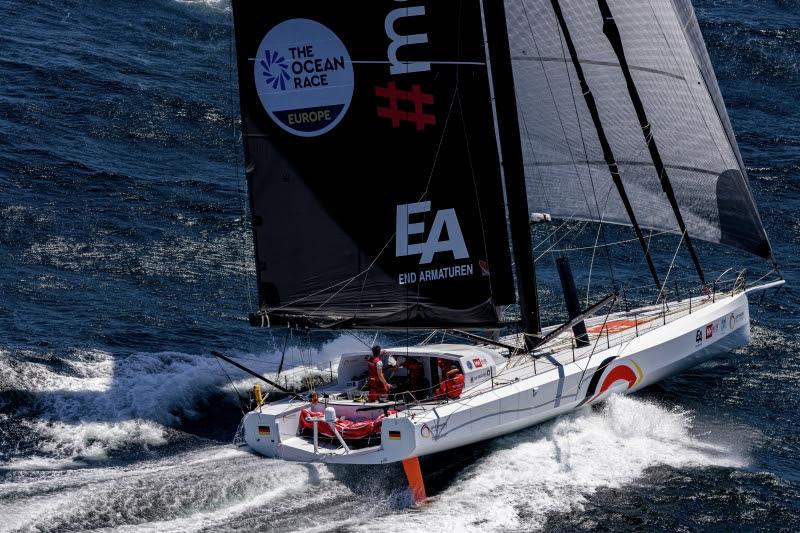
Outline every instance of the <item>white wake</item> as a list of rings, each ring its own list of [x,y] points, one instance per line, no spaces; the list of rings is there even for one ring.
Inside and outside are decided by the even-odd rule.
[[[587,497],[602,487],[616,488],[641,478],[648,468],[663,465],[679,468],[716,466],[743,467],[747,461],[726,446],[709,442],[692,434],[692,417],[688,413],[668,410],[656,404],[625,396],[611,397],[599,411],[586,410],[558,419],[553,422],[493,441],[491,453],[454,479],[452,485],[419,511],[404,513],[402,517],[390,516],[363,525],[361,530],[428,530],[444,524],[456,531],[496,531],[541,529],[550,513],[580,510]]]
[[[214,394],[230,395],[233,402],[237,389],[243,396],[254,382],[253,378],[222,362],[225,374],[214,358],[174,352],[138,353],[121,357],[102,351],[81,352],[61,361],[63,366],[57,371],[42,363],[26,362],[0,351],[0,376],[4,376],[3,387],[28,393],[35,398],[35,404],[21,407],[34,410],[35,416],[22,418],[20,430],[38,437],[36,452],[0,464],[0,469],[53,469],[83,466],[107,459],[110,452],[122,449],[145,450],[168,443],[171,428],[179,425],[182,420],[199,418],[206,399]],[[343,353],[365,349],[364,345],[352,337],[340,337],[316,349],[288,347],[286,368],[279,381],[292,387],[300,387],[309,375],[327,376],[332,368],[335,375],[336,366],[327,363]],[[242,363],[266,376],[275,377],[280,353],[271,352],[259,354],[232,354]],[[233,387],[227,377],[233,378]]]

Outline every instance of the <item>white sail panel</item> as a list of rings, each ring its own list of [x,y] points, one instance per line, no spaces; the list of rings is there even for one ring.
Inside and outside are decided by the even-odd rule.
[[[731,245],[766,258],[772,253],[750,191],[733,134],[689,0],[607,0],[621,35],[625,54],[690,237]],[[532,211],[547,211],[557,217],[569,217],[631,225],[623,205],[613,183],[551,0],[506,0],[509,35],[530,207]],[[616,54],[603,32],[603,18],[596,0],[563,0],[559,2],[587,81],[597,104],[602,124],[621,171],[621,177],[639,224],[645,228],[681,233],[652,160]]]

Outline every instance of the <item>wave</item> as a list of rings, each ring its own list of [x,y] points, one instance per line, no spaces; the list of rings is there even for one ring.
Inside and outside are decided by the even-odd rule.
[[[117,356],[105,351],[85,351],[59,360],[56,368],[40,362],[24,361],[0,350],[0,375],[5,376],[2,388],[23,398],[16,400],[14,421],[3,421],[6,428],[13,423],[15,433],[22,433],[31,444],[0,465],[0,469],[68,468],[105,460],[115,451],[148,451],[172,441],[188,438],[184,430],[192,430],[204,424],[220,425],[229,432],[221,438],[231,438],[241,415],[238,409],[254,379],[238,370],[218,361],[212,357],[173,352],[145,353]],[[343,353],[363,349],[364,345],[352,337],[339,337],[314,350],[291,347],[287,350],[287,370],[281,374],[280,383],[301,389],[309,376],[326,377],[337,368],[328,363]],[[233,354],[246,366],[274,379],[280,353],[269,352],[261,354]],[[202,435],[220,435],[211,428]]]
[[[195,5],[199,5],[216,9],[221,10],[226,12],[230,11],[230,0],[174,0],[178,3],[182,4]]]
[[[254,530],[283,531],[311,528],[324,524],[343,523],[353,516],[372,516],[379,512],[387,512],[391,494],[385,490],[366,492],[353,490],[323,465],[307,465],[267,459],[230,447],[211,446],[163,459],[139,462],[131,466],[54,472],[47,476],[32,477],[21,471],[0,486],[0,501],[4,501],[2,529],[81,531],[97,528],[112,528],[116,531]],[[382,486],[392,485],[390,480]]]
[[[611,397],[598,411],[587,410],[559,418],[553,422],[493,441],[490,453],[463,472],[447,489],[419,511],[404,513],[402,517],[384,517],[359,526],[359,530],[430,530],[443,523],[458,531],[500,531],[542,529],[551,514],[581,509],[589,497],[600,488],[616,488],[642,478],[650,468],[662,465],[677,468],[717,466],[739,468],[747,464],[746,459],[726,445],[709,442],[694,435],[691,415],[686,412],[666,409],[658,404],[624,396]]]
[[[411,509],[401,469],[395,466],[337,467],[301,464],[268,459],[226,446],[207,446],[166,458],[141,461],[130,466],[58,471],[45,476],[19,471],[8,474],[0,489],[8,518],[4,525],[9,528],[78,530],[109,526],[124,531],[260,530],[275,531],[316,531],[320,530],[395,531],[447,529],[469,531],[505,531],[543,529],[554,513],[580,511],[593,493],[602,488],[617,488],[645,478],[649,469],[663,465],[675,468],[710,467],[742,468],[748,461],[726,444],[715,443],[696,436],[691,415],[630,397],[612,397],[601,409],[588,409],[535,428],[489,442],[484,455],[449,482],[446,488],[425,505]]]

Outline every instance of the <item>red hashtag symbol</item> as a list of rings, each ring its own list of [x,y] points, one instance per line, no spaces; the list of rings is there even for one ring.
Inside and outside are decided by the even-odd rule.
[[[377,97],[388,99],[388,107],[377,107],[377,113],[379,117],[391,119],[393,128],[399,128],[402,121],[414,123],[418,131],[422,130],[428,125],[436,125],[436,116],[424,113],[423,105],[434,103],[434,95],[422,92],[419,84],[412,85],[411,91],[398,90],[394,82],[389,82],[386,87],[375,87],[375,93]],[[413,103],[415,111],[409,112],[400,110],[397,104],[401,101]]]

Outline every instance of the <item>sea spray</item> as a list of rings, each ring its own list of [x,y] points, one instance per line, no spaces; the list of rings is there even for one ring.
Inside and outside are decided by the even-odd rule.
[[[403,518],[380,519],[363,526],[364,531],[377,529],[393,531],[430,529],[443,522],[458,531],[492,531],[529,530],[543,527],[549,513],[580,509],[588,496],[602,487],[619,487],[642,477],[648,468],[665,465],[677,468],[715,466],[737,468],[745,465],[747,460],[732,453],[728,447],[693,436],[691,416],[685,412],[667,409],[657,404],[626,396],[613,396],[598,409],[588,408],[545,424],[492,441],[490,453],[467,469],[445,490],[419,512],[405,514]]]
[[[119,356],[103,351],[92,350],[76,353],[56,369],[42,363],[21,361],[8,352],[0,352],[0,374],[4,375],[4,398],[13,390],[23,397],[17,411],[16,428],[33,441],[34,450],[20,449],[21,458],[12,453],[0,467],[5,469],[66,468],[104,460],[114,451],[147,451],[175,439],[191,438],[178,430],[204,420],[218,427],[221,417],[230,427],[230,440],[241,415],[238,407],[246,402],[247,389],[256,381],[233,367],[223,367],[212,357],[173,352],[141,353]],[[365,345],[351,337],[340,337],[322,345],[318,349],[289,347],[298,352],[279,380],[298,390],[305,388],[309,378],[328,379],[337,368],[329,362],[343,353],[363,350]],[[243,364],[273,378],[279,353],[238,354]]]

